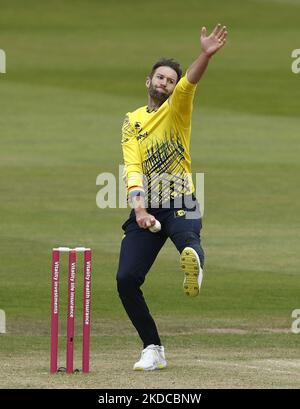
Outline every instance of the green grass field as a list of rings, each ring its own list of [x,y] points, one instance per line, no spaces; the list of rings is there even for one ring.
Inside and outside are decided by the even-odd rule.
[[[156,0],[144,3],[135,0],[115,1],[39,1],[0,0],[0,48],[6,51],[7,74],[0,74],[0,258],[0,309],[6,310],[8,334],[0,335],[0,388],[300,388],[299,335],[291,333],[292,311],[300,306],[299,247],[299,219],[300,209],[299,118],[300,76],[291,72],[291,51],[299,47],[300,0],[292,0],[202,1]],[[198,89],[194,107],[192,142],[193,172],[205,172],[205,210],[202,239],[206,254],[205,278],[201,295],[195,299],[188,299],[182,292],[182,277],[175,248],[168,242],[160,254],[143,289],[165,345],[169,366],[165,371],[144,374],[133,372],[131,367],[140,355],[141,344],[124,312],[116,292],[115,276],[122,233],[121,226],[128,213],[127,209],[99,209],[96,205],[96,176],[103,171],[116,173],[121,162],[120,129],[125,113],[146,103],[145,78],[154,61],[162,55],[180,60],[185,70],[199,53],[199,31],[203,24],[212,29],[219,20],[229,27],[229,43],[213,60]],[[79,245],[91,246],[94,251],[92,309],[91,372],[89,376],[49,376],[50,284],[51,248],[60,245],[72,246]],[[65,321],[61,319],[61,365],[64,365]],[[80,336],[77,336],[76,357],[80,357]],[[79,318],[81,297],[76,298]],[[65,301],[60,310],[65,317]],[[62,284],[62,296],[67,287]]]

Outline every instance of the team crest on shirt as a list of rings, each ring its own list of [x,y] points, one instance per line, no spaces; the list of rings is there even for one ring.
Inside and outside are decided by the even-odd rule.
[[[140,122],[136,121],[134,125],[135,131],[136,129],[138,133],[137,140],[139,140],[149,135],[149,133],[147,132],[141,133],[142,131],[142,127]]]

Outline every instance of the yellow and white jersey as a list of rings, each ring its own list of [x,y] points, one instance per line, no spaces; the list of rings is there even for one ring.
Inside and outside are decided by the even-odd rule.
[[[157,110],[149,112],[147,105],[126,114],[122,129],[122,145],[128,193],[131,196],[137,194],[145,194],[148,204],[161,204],[176,196],[184,194],[191,194],[194,190],[191,174],[190,141],[193,100],[196,88],[196,84],[189,83],[186,74],[177,84],[171,96]]]

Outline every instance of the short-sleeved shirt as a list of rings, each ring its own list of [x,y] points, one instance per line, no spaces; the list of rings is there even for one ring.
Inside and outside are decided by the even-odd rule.
[[[196,88],[196,84],[189,83],[186,74],[177,84],[172,94],[157,110],[149,112],[148,107],[144,106],[126,114],[122,129],[122,145],[125,168],[125,174],[128,192],[130,196],[138,194],[145,195],[147,203],[161,204],[179,195],[194,193],[194,187],[191,175],[190,141],[193,100]]]

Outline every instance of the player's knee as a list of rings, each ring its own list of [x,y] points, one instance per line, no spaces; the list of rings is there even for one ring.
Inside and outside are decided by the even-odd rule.
[[[194,249],[197,253],[199,257],[202,268],[203,268],[204,264],[204,252],[201,246],[200,237],[198,233],[190,231],[186,232],[182,232],[175,234],[172,238],[173,241],[176,247],[180,253],[182,252],[185,247],[190,247]]]
[[[182,252],[183,249],[188,246],[192,247],[195,245],[200,245],[200,235],[194,232],[181,232],[176,234],[172,237],[172,239],[179,252]]]
[[[117,274],[116,281],[117,279],[117,288],[120,295],[123,294],[128,294],[130,293],[138,287],[140,286],[139,280],[133,275],[129,273],[122,271],[119,270]]]

